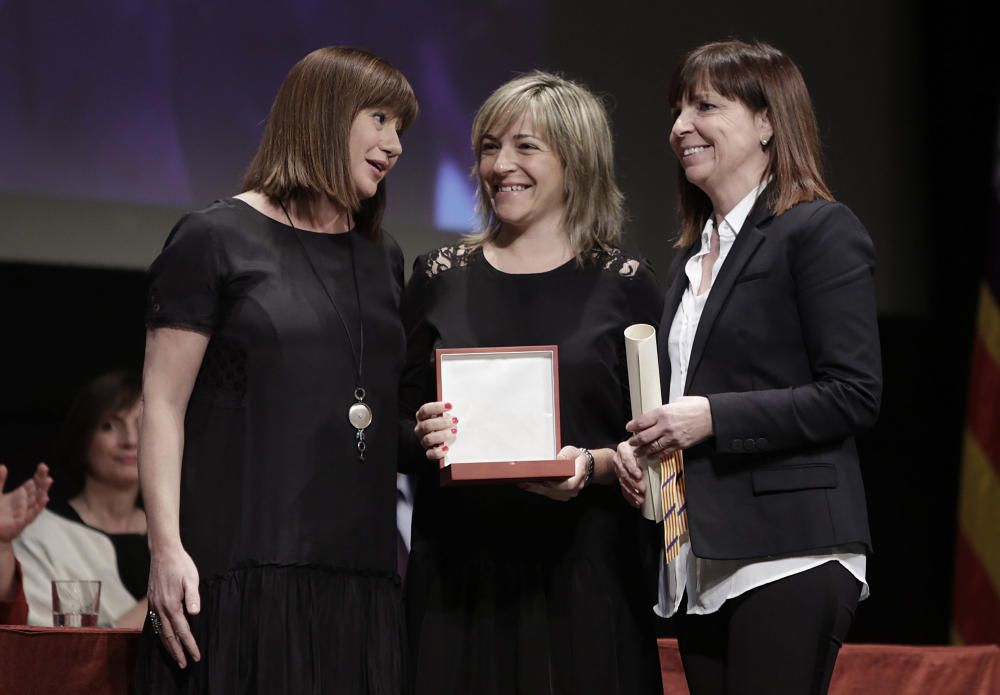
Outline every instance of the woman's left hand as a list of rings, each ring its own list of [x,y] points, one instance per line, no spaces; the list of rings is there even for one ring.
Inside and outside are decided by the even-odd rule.
[[[630,505],[636,508],[641,507],[644,501],[646,484],[645,477],[635,456],[635,449],[626,441],[620,443],[615,453],[613,461],[615,473],[623,496]]]
[[[519,487],[524,490],[550,498],[557,501],[568,501],[576,497],[585,485],[587,470],[587,457],[580,448],[573,446],[564,446],[556,456],[561,459],[575,459],[575,474],[571,477],[562,481],[544,481],[519,483]]]
[[[707,439],[713,434],[713,429],[710,402],[705,396],[684,396],[673,402],[654,409],[627,423],[626,430],[635,434],[627,442],[635,448],[635,455],[641,457],[654,457],[690,447]]]

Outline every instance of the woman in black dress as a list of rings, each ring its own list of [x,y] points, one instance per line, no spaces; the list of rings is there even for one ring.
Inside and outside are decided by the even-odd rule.
[[[394,516],[398,422],[397,389],[404,353],[404,336],[398,317],[402,262],[397,244],[379,229],[385,198],[383,180],[402,151],[399,134],[415,117],[418,105],[404,76],[378,57],[356,49],[329,47],[312,52],[291,69],[274,101],[262,142],[244,180],[245,192],[182,218],[151,268],[140,463],[151,545],[150,608],[138,672],[142,692],[397,693],[404,687],[402,610],[396,566]]]
[[[412,545],[406,585],[408,626],[418,695],[444,693],[662,693],[650,603],[652,581],[646,581],[639,555],[649,532],[613,489],[612,451],[629,413],[622,331],[631,323],[656,321],[662,303],[649,267],[619,251],[623,199],[614,181],[610,130],[602,104],[583,87],[551,74],[536,72],[502,85],[481,107],[472,127],[483,231],[458,245],[442,248],[418,259],[403,300],[408,352],[401,396],[404,413],[415,414],[416,447],[409,453],[417,478]],[[435,403],[434,348],[509,345],[558,344],[559,356],[562,457],[576,460],[576,474],[564,482],[488,487],[441,488],[437,462],[462,430],[462,403]]]

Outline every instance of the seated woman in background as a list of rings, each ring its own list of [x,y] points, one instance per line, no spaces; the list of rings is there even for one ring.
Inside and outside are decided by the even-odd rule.
[[[24,571],[24,586],[30,609],[29,624],[51,625],[51,579],[101,580],[99,625],[140,628],[147,609],[145,596],[149,564],[145,513],[138,503],[137,447],[141,389],[138,377],[127,372],[116,371],[98,377],[84,387],[72,404],[56,444],[53,462],[69,501],[52,503],[14,542],[15,551]]]
[[[45,464],[39,462],[33,477],[7,493],[2,492],[7,476],[7,467],[0,464],[0,624],[22,624],[28,621],[28,608],[24,592],[21,570],[13,551],[12,542],[38,515],[48,502],[47,494],[52,482]]]

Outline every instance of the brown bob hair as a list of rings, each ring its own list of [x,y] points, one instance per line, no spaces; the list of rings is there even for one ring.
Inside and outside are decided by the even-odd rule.
[[[356,229],[369,238],[377,238],[385,205],[385,187],[383,179],[372,198],[362,200],[355,189],[349,165],[349,135],[355,116],[365,108],[384,107],[399,119],[401,131],[409,126],[417,116],[418,104],[411,86],[403,74],[381,58],[359,48],[330,46],[318,49],[310,53],[293,66],[285,78],[273,102],[261,143],[243,179],[242,190],[255,190],[279,201],[307,205],[317,196],[325,196],[352,213]]]
[[[816,118],[805,82],[796,64],[781,51],[764,42],[749,43],[734,39],[704,44],[688,52],[675,72],[669,90],[670,105],[676,110],[684,99],[692,100],[699,87],[710,87],[724,97],[739,101],[755,114],[766,110],[774,134],[765,147],[769,162],[762,179],[769,182],[766,189],[768,204],[776,214],[782,214],[797,203],[815,200],[833,200],[832,195],[823,178],[821,146]],[[685,178],[682,167],[678,163],[681,224],[681,234],[675,246],[688,247],[698,239],[706,221],[713,211],[708,196]]]
[[[130,371],[113,371],[98,376],[87,383],[75,397],[64,420],[54,445],[52,462],[57,472],[60,498],[70,499],[82,490],[89,466],[88,453],[92,441],[101,423],[120,411],[131,408],[141,400],[141,381],[138,375]]]

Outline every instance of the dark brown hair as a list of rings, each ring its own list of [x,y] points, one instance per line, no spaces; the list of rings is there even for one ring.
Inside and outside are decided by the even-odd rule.
[[[99,376],[87,383],[77,394],[64,420],[55,443],[52,462],[59,488],[58,497],[68,499],[73,497],[82,490],[89,463],[87,458],[92,439],[103,421],[122,410],[130,408],[141,400],[141,381],[137,375],[128,371],[113,371]]]
[[[816,118],[805,82],[796,64],[781,51],[766,43],[728,40],[703,44],[687,54],[674,74],[669,91],[670,104],[676,110],[684,99],[694,101],[694,93],[701,87],[709,87],[724,97],[739,101],[755,114],[765,110],[774,133],[766,147],[769,162],[763,176],[764,181],[770,180],[766,188],[768,204],[776,214],[782,214],[797,203],[820,199],[833,200],[832,195],[823,178],[821,146]],[[675,246],[688,247],[698,239],[706,221],[713,211],[711,202],[706,194],[686,179],[682,168],[678,164],[681,217],[681,234]]]
[[[350,129],[357,114],[365,108],[384,107],[399,119],[401,131],[410,125],[417,115],[418,105],[410,84],[401,73],[384,60],[361,49],[346,47],[324,47],[311,52],[292,67],[276,95],[260,145],[243,180],[243,190],[256,190],[276,200],[306,206],[317,196],[325,196],[352,213],[356,228],[368,238],[377,238],[385,203],[384,179],[372,198],[361,200],[353,184],[348,156]]]

